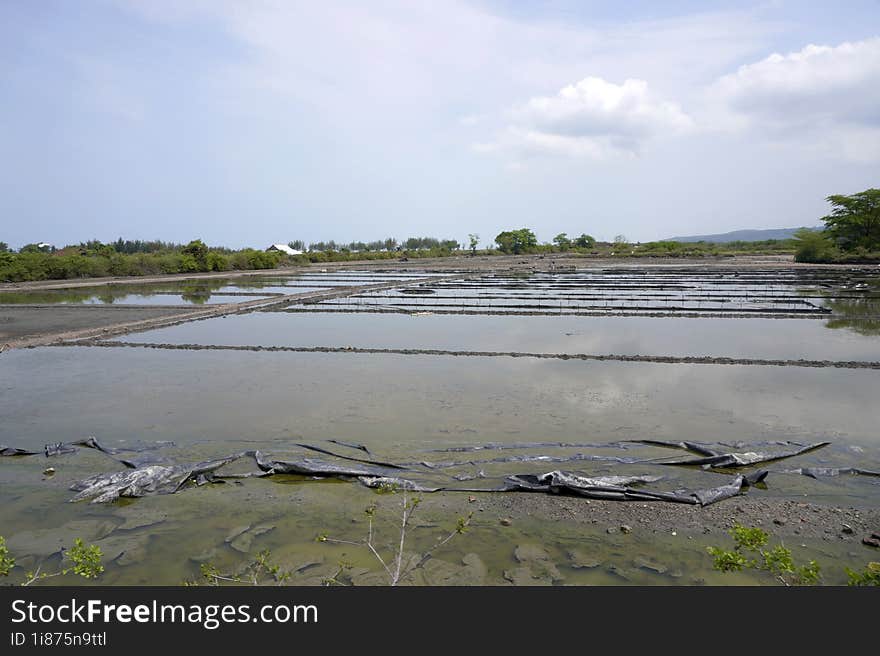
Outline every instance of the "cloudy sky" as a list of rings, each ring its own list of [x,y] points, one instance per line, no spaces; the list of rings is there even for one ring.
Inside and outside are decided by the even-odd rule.
[[[560,232],[640,240],[750,228],[813,225],[826,210],[825,196],[880,186],[880,1],[802,2],[647,1],[526,0],[297,2],[290,0],[0,0],[0,239],[14,245],[43,240],[61,244],[88,239],[142,238],[260,246],[276,241],[359,240],[427,235],[460,239],[475,231],[485,244],[504,228],[531,227],[543,241]]]

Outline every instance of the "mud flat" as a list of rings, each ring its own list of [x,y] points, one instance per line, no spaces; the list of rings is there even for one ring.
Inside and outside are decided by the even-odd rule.
[[[676,534],[682,537],[713,534],[716,540],[735,524],[760,527],[775,537],[788,541],[802,539],[820,540],[849,545],[867,559],[876,559],[880,554],[877,549],[862,545],[860,540],[880,527],[880,507],[863,505],[843,506],[776,498],[755,499],[744,496],[711,506],[703,507],[669,504],[624,503],[533,494],[503,495],[482,495],[476,503],[481,511],[514,522],[537,516],[548,520],[595,526],[609,534],[620,533],[623,525],[625,532]]]
[[[76,306],[17,306],[5,305],[0,308],[0,346],[25,340],[53,335],[60,335],[73,331],[100,329],[116,325],[186,314],[193,311],[184,307],[170,307]]]

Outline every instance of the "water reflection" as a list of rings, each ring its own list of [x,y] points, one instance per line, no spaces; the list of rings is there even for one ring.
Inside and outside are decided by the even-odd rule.
[[[114,284],[80,288],[69,288],[35,291],[0,292],[0,304],[105,304],[109,305],[127,301],[143,302],[158,301],[165,303],[174,303],[176,295],[191,303],[205,303],[211,298],[212,293],[229,284],[228,280],[214,280],[189,283],[135,284]]]
[[[866,283],[866,288],[851,290],[860,295],[843,298],[837,298],[829,297],[824,304],[832,310],[836,316],[825,324],[827,328],[836,329],[847,329],[864,336],[880,336],[880,279],[872,279]]]

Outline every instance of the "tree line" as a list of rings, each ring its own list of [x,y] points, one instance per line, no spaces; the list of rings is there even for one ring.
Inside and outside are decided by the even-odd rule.
[[[411,237],[401,242],[390,237],[383,240],[342,243],[331,241],[306,244],[300,240],[289,242],[293,249],[309,252],[294,256],[248,248],[238,250],[207,245],[198,238],[184,245],[171,242],[118,239],[108,243],[92,240],[58,249],[46,243],[25,244],[17,253],[0,240],[0,282],[114,276],[127,276],[277,268],[281,263],[289,265],[362,259],[391,259],[405,254],[410,257],[441,257],[461,252],[462,246],[457,240],[428,237]],[[561,232],[549,243],[540,243],[531,228],[504,230],[493,239],[498,251],[484,250],[508,254],[574,252],[579,255],[674,257],[697,257],[742,253],[782,253],[795,251],[795,260],[803,262],[880,262],[880,189],[871,188],[855,194],[827,196],[832,211],[821,219],[826,226],[821,230],[800,229],[793,240],[775,240],[721,244],[660,241],[632,245],[624,235],[617,235],[612,242],[599,242],[586,232],[573,238]],[[473,256],[478,252],[479,235],[470,233],[468,249]]]
[[[824,230],[802,229],[796,233],[796,245],[795,260],[802,262],[880,262],[880,189],[871,188],[851,195],[831,195],[825,199],[831,206],[831,212],[822,218]]]
[[[314,252],[346,251],[353,252],[372,252],[410,250],[429,250],[434,249],[452,251],[462,248],[457,240],[449,239],[440,239],[432,237],[411,237],[400,242],[395,238],[390,237],[385,239],[367,242],[359,241],[354,241],[346,243],[338,243],[334,240],[313,242],[309,244],[307,250],[304,240],[295,240],[288,243],[291,248],[295,250]]]
[[[210,247],[197,238],[185,245],[160,242],[117,241],[107,244],[94,240],[58,249],[40,244],[25,245],[16,253],[10,252],[6,244],[0,251],[0,281],[15,282],[52,279],[68,279],[113,276],[133,276],[276,268],[284,259],[283,254],[247,248],[235,251],[224,247]]]

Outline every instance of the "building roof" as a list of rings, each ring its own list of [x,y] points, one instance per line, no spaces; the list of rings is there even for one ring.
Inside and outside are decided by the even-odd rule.
[[[266,250],[271,251],[273,250],[282,252],[288,255],[300,255],[304,251],[296,250],[292,248],[286,244],[271,244]]]

